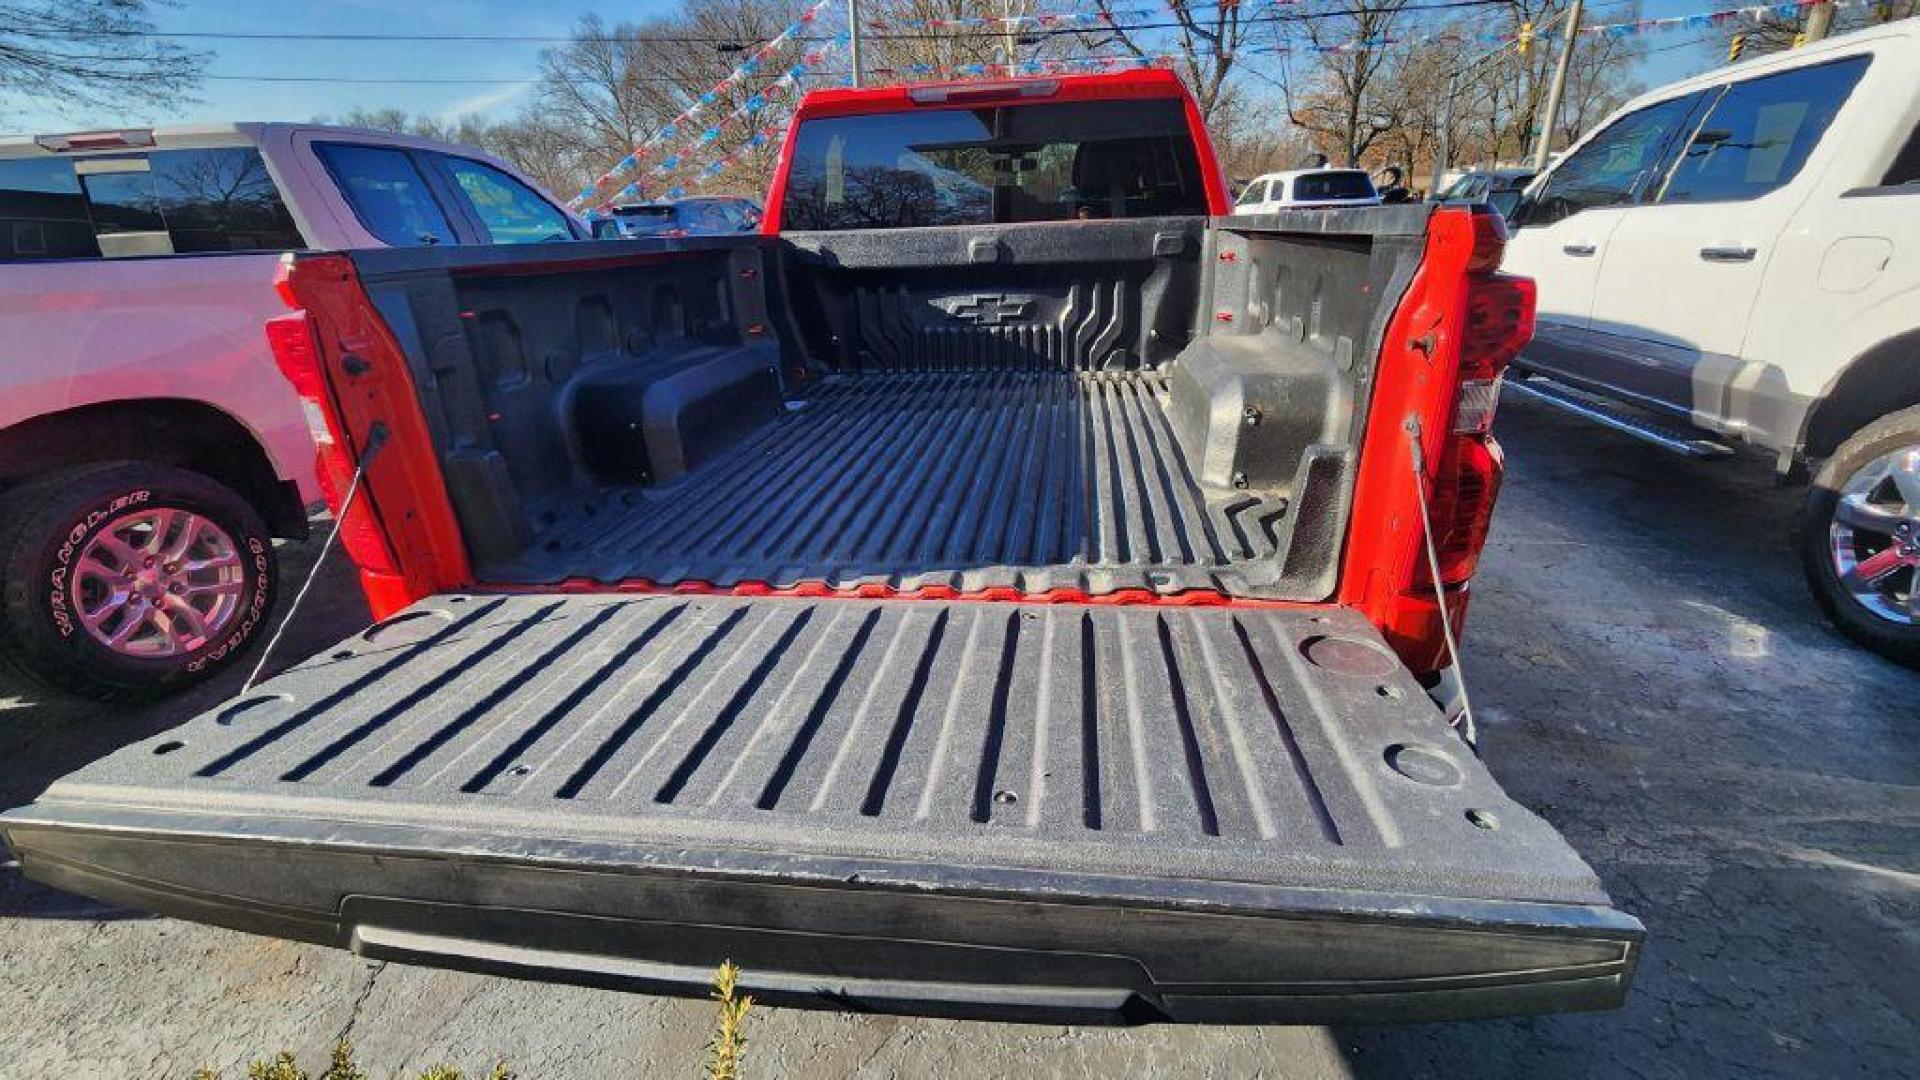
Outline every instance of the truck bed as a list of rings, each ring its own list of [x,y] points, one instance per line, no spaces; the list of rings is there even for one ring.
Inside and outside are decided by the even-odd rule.
[[[1182,454],[1166,412],[1168,381],[1161,373],[960,370],[835,376],[787,404],[786,414],[719,458],[677,482],[578,500],[518,561],[486,568],[500,582],[539,582],[579,576],[599,580],[703,581],[728,588],[750,580],[785,587],[803,581],[919,587],[1115,590],[1240,589],[1239,567],[1271,558],[1285,502],[1242,491],[1205,491]]]
[[[1326,608],[1074,605],[673,595],[468,593],[425,601],[189,724],[90,765],[0,821],[31,875],[78,891],[237,928],[347,947],[371,956],[610,986],[697,993],[711,964],[733,957],[758,995],[790,1003],[961,1015],[1098,1021],[1403,1019],[1610,1006],[1622,997],[1642,934],[1550,827],[1504,795],[1359,616]]]

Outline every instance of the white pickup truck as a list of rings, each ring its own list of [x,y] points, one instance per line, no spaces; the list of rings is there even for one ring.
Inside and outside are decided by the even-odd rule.
[[[1508,219],[1515,228],[1505,265],[1538,282],[1538,329],[1508,385],[1693,457],[1727,456],[1736,440],[1772,453],[1784,477],[1813,477],[1799,538],[1806,578],[1816,600],[1840,630],[1894,660],[1920,665],[1920,375],[1920,24],[1907,20],[1733,66],[1650,92],[1599,126],[1533,184]]]
[[[160,694],[203,678],[244,651],[266,621],[278,587],[272,537],[302,535],[308,506],[319,502],[312,426],[266,345],[262,324],[285,307],[272,288],[280,252],[308,248],[520,243],[586,237],[584,226],[502,162],[472,150],[389,133],[301,124],[225,124],[0,139],[0,656],[39,681],[67,690],[123,700]]]

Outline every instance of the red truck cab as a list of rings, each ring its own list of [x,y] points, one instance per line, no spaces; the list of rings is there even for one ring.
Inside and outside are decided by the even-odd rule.
[[[280,363],[329,428],[324,470],[380,623],[182,728],[91,765],[0,822],[30,876],[115,901],[390,959],[655,992],[704,993],[706,971],[731,956],[756,997],[799,1005],[1022,1020],[1308,1022],[1428,1019],[1613,1006],[1626,994],[1644,934],[1550,825],[1511,800],[1421,687],[1447,658],[1442,612],[1459,618],[1502,465],[1488,430],[1499,374],[1530,329],[1530,287],[1496,273],[1502,237],[1496,217],[1417,205],[1229,217],[1195,108],[1169,73],[809,94],[799,106],[761,236],[306,254],[291,259],[271,335]]]

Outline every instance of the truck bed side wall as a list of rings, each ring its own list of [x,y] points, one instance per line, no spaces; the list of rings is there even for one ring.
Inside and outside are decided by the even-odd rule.
[[[1223,219],[1158,219],[575,245],[511,252],[481,249],[358,252],[353,256],[368,290],[410,358],[470,553],[483,575],[538,549],[559,516],[593,516],[628,492],[681,480],[779,418],[815,381],[835,374],[888,379],[917,372],[1057,375],[1071,381],[1148,375],[1148,426],[1164,432],[1155,465],[1139,445],[1114,447],[1122,465],[1166,472],[1118,498],[1175,495],[1208,515],[1253,510],[1231,520],[1257,565],[1236,568],[1229,590],[1273,599],[1325,600],[1336,583],[1361,415],[1385,325],[1419,258],[1425,212],[1400,208]],[[1090,471],[1077,488],[1101,497]]]

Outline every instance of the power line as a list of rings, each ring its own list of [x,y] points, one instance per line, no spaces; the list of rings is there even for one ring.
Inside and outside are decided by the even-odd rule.
[[[269,31],[174,31],[104,30],[96,35],[207,41],[304,41],[505,44],[681,44],[750,45],[771,39],[730,36],[661,34],[559,36],[547,35],[403,34]],[[1316,21],[1372,14],[1390,15],[1508,5],[1512,0],[1443,0],[1439,2],[1391,7],[1356,7],[1339,10],[1243,16],[1240,22],[1260,24]],[[1023,27],[1016,30],[1022,37],[1044,37],[1141,30],[1180,29],[1185,25],[1178,20],[1136,23],[1090,22],[1082,26],[1056,27]],[[904,33],[863,32],[862,40],[948,40],[970,38],[1003,38],[1007,32],[1003,27]],[[791,40],[819,42],[838,40],[835,35],[802,35]],[[1190,5],[1188,10],[1235,5]]]

